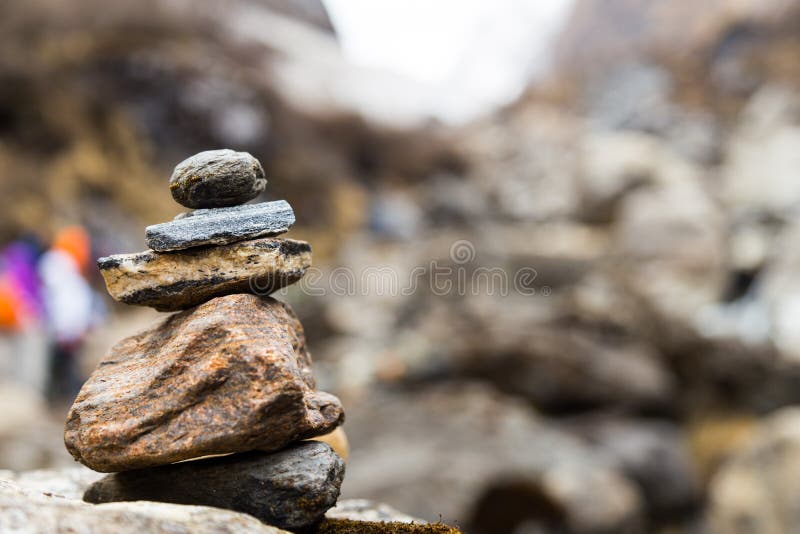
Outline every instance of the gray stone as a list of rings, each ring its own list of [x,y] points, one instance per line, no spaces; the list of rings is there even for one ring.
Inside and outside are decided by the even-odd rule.
[[[207,245],[222,245],[262,237],[279,235],[288,231],[295,221],[294,213],[288,202],[282,200],[272,202],[224,208],[202,209],[185,214],[179,219],[146,227],[146,245],[156,251],[172,251]]]
[[[267,183],[263,169],[259,161],[247,152],[237,152],[227,149],[200,152],[183,161],[176,166],[170,179],[170,190],[175,201],[189,208],[213,208],[239,205],[251,200],[263,192]]]
[[[172,503],[210,506],[248,513],[267,523],[283,528],[301,528],[312,525],[321,519],[327,510],[334,506],[338,498],[344,474],[344,462],[328,445],[317,442],[305,442],[276,453],[253,452],[199,460],[110,475],[91,486],[84,496],[86,502],[99,503],[146,500]]]
[[[13,483],[20,488],[33,492],[40,492],[68,499],[81,500],[84,493],[90,486],[104,476],[104,475],[81,465],[76,465],[74,464],[68,467],[17,472],[7,471],[0,471],[0,479]]]
[[[212,534],[288,534],[286,531],[267,525],[248,515],[215,508],[147,502],[133,502],[93,505],[47,492],[28,489],[8,480],[0,480],[0,532],[20,534],[76,533],[99,534],[174,534],[183,533]]]
[[[263,238],[255,240],[214,247],[207,247],[167,253],[150,251],[99,258],[98,265],[110,295],[116,300],[129,304],[149,306],[161,311],[175,311],[195,306],[216,297],[239,293],[251,293],[266,295],[300,280],[311,264],[311,247],[307,242],[276,238]]]

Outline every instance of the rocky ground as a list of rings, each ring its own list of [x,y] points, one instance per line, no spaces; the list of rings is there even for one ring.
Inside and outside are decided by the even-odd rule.
[[[99,479],[99,474],[81,466],[63,469],[30,471],[19,475],[9,471],[0,471],[0,527],[5,532],[35,533],[54,532],[102,533],[106,532],[141,533],[223,533],[272,534],[291,533],[265,524],[250,515],[217,508],[148,502],[124,502],[94,505],[83,502],[82,495]],[[454,531],[443,525],[426,525],[423,521],[403,514],[388,506],[365,500],[343,500],[330,510],[322,523],[309,532],[348,534],[352,532],[388,532],[448,534]]]
[[[402,129],[375,120],[364,111],[326,100],[329,112],[321,114],[313,93],[301,101],[287,95],[287,63],[301,71],[309,66],[289,53],[297,42],[266,42],[255,32],[232,33],[236,8],[212,20],[178,3],[152,3],[163,21],[156,27],[132,15],[135,5],[122,2],[98,20],[81,17],[79,10],[45,33],[40,22],[65,15],[47,1],[37,0],[1,19],[0,40],[12,42],[23,32],[34,45],[0,59],[0,159],[8,170],[0,198],[17,200],[1,212],[3,233],[10,236],[76,216],[96,231],[103,255],[143,246],[131,229],[171,218],[177,211],[159,200],[170,167],[188,153],[213,146],[237,146],[259,156],[279,198],[290,199],[299,219],[293,235],[310,239],[319,273],[314,285],[278,297],[291,302],[305,326],[321,389],[340,396],[352,449],[342,496],[377,499],[423,519],[457,524],[468,532],[791,532],[800,529],[793,507],[800,382],[797,273],[800,190],[796,185],[800,139],[800,72],[798,66],[800,14],[794,1],[710,2],[700,17],[691,1],[580,1],[559,45],[558,72],[511,107],[461,129],[428,124]],[[64,462],[60,445],[21,421],[49,419],[22,414],[16,422],[0,422],[0,453],[6,466],[25,469]],[[330,27],[312,19],[319,55],[332,70]],[[150,318],[120,313],[113,326]],[[258,3],[264,24],[283,24]],[[415,291],[399,291],[414,280]]]

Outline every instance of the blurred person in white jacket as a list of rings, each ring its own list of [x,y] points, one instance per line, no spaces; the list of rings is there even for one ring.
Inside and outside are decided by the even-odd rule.
[[[52,401],[72,401],[80,388],[82,381],[79,370],[79,358],[86,336],[98,319],[97,304],[94,292],[84,275],[90,260],[90,240],[86,231],[79,227],[73,226],[61,230],[56,236],[51,247],[40,259],[39,272],[42,283],[42,292],[49,333],[51,337],[51,356],[49,377],[48,398]]]

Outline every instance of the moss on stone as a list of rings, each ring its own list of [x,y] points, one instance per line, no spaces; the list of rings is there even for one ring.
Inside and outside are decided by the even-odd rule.
[[[326,519],[314,530],[314,534],[460,534],[461,531],[453,527],[439,523],[433,524],[418,524],[395,522],[376,522],[358,521],[342,519]]]

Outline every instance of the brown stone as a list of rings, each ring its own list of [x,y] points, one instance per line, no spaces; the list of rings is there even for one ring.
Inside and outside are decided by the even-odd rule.
[[[68,415],[65,433],[65,444],[75,459],[97,471],[112,472],[161,465],[202,456],[255,450],[276,451],[293,442],[328,433],[343,421],[343,412],[339,399],[326,393],[316,392],[302,326],[288,306],[273,299],[243,293],[214,299],[200,306],[171,316],[158,326],[123,340],[114,346],[83,387]]]

